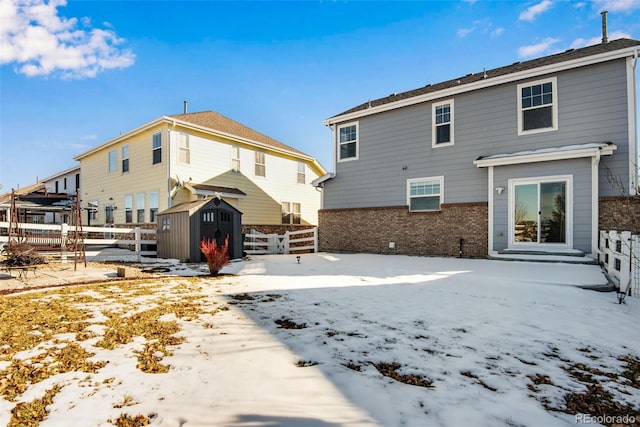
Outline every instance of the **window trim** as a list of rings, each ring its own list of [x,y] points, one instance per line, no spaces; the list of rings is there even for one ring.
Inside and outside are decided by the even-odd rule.
[[[145,210],[146,194],[144,193],[136,193],[135,197],[136,203],[136,223],[143,223],[145,222],[145,218],[146,208]],[[142,221],[140,220],[142,217]]]
[[[436,212],[441,211],[441,207],[444,202],[444,176],[433,176],[431,177],[427,177],[413,178],[407,179],[406,190],[406,198],[407,206],[410,212]],[[439,205],[437,209],[411,210],[411,184],[418,182],[424,182],[425,181],[439,181],[440,188],[439,197]]]
[[[190,158],[190,134],[183,132],[178,132],[178,139],[177,144],[178,154],[177,163],[180,164],[191,165]],[[181,158],[184,157],[184,159]]]
[[[518,136],[528,135],[547,132],[556,131],[558,130],[558,90],[557,77],[553,76],[548,78],[524,82],[517,85],[517,126]],[[552,125],[551,127],[540,128],[528,130],[523,130],[524,123],[523,118],[523,111],[525,111],[522,107],[522,88],[545,84],[543,83],[552,83],[552,111],[551,115]]]
[[[436,148],[454,145],[454,103],[454,99],[449,99],[441,101],[432,103],[432,147]],[[436,123],[436,110],[439,106],[449,105],[450,111],[450,121],[448,122],[450,129],[450,138],[449,142],[441,143],[437,143],[437,129],[438,125]]]
[[[130,145],[126,144],[121,147],[121,157],[122,173],[127,173],[130,171],[129,150],[129,146]]]
[[[359,156],[359,121],[352,122],[346,123],[337,126],[336,133],[336,158],[338,163],[343,162],[358,160]],[[346,158],[341,158],[341,152],[340,148],[343,143],[340,140],[340,130],[343,128],[350,127],[355,125],[356,136],[355,140],[344,143],[344,144],[351,143],[355,143],[356,148],[355,151],[355,156]]]
[[[292,202],[282,201],[281,204],[281,225],[298,225],[302,223],[301,208],[301,202]],[[290,222],[284,222],[285,215],[288,215]],[[285,211],[285,205],[289,207]],[[296,208],[297,206],[297,212]],[[296,219],[297,217],[297,223]]]
[[[240,173],[240,168],[241,164],[240,160],[240,146],[238,145],[232,145],[231,148],[231,168],[232,172],[239,173]]]
[[[117,149],[113,149],[108,152],[108,171],[109,173],[114,172],[118,170],[117,166],[118,164],[118,158]]]
[[[160,191],[149,191],[148,195],[149,213],[149,223],[156,223],[159,211],[160,195]]]
[[[128,194],[124,196],[125,221],[126,224],[132,224],[133,222],[133,194]]]
[[[159,164],[163,163],[162,162],[162,132],[157,132],[152,135],[152,165]],[[159,151],[159,159],[156,163],[155,158],[155,153]],[[157,147],[156,144],[156,137],[157,135],[159,144]]]
[[[306,184],[306,164],[303,162],[298,161],[297,166],[297,175],[296,182],[299,184]]]
[[[266,153],[262,151],[255,151],[254,158],[254,176],[259,177],[266,177]],[[263,174],[261,175],[257,173],[257,169],[259,165],[263,167]],[[258,163],[258,156],[261,154],[263,163]]]

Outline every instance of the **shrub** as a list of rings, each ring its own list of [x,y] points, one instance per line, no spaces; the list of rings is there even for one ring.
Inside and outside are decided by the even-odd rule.
[[[206,258],[210,273],[213,276],[217,276],[222,268],[229,263],[228,245],[229,237],[228,234],[222,246],[218,246],[216,240],[214,240],[203,238],[200,244],[200,249]]]

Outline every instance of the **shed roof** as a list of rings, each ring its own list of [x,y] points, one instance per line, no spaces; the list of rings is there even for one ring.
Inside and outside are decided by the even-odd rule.
[[[175,213],[188,212],[189,216],[193,215],[196,212],[202,208],[206,205],[214,202],[217,198],[208,198],[199,200],[184,202],[160,212],[158,215],[171,214]],[[217,199],[227,208],[234,210],[240,214],[243,214],[239,210],[223,200]]]

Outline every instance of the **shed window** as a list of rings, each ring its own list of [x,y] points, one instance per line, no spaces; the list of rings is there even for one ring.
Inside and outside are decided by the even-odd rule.
[[[207,212],[203,212],[203,222],[208,223],[214,223],[215,221],[215,212],[211,211],[205,211]]]
[[[171,225],[171,223],[170,218],[163,218],[161,222],[160,232],[166,232],[170,231]]]

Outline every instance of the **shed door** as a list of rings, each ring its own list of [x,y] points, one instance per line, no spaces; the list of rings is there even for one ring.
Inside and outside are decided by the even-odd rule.
[[[234,243],[233,240],[233,218],[232,213],[221,209],[209,209],[201,211],[201,238],[211,239],[216,241],[217,245],[222,246],[227,236],[229,237],[229,242],[228,253],[233,254]],[[205,260],[204,255],[201,255],[201,260]]]

